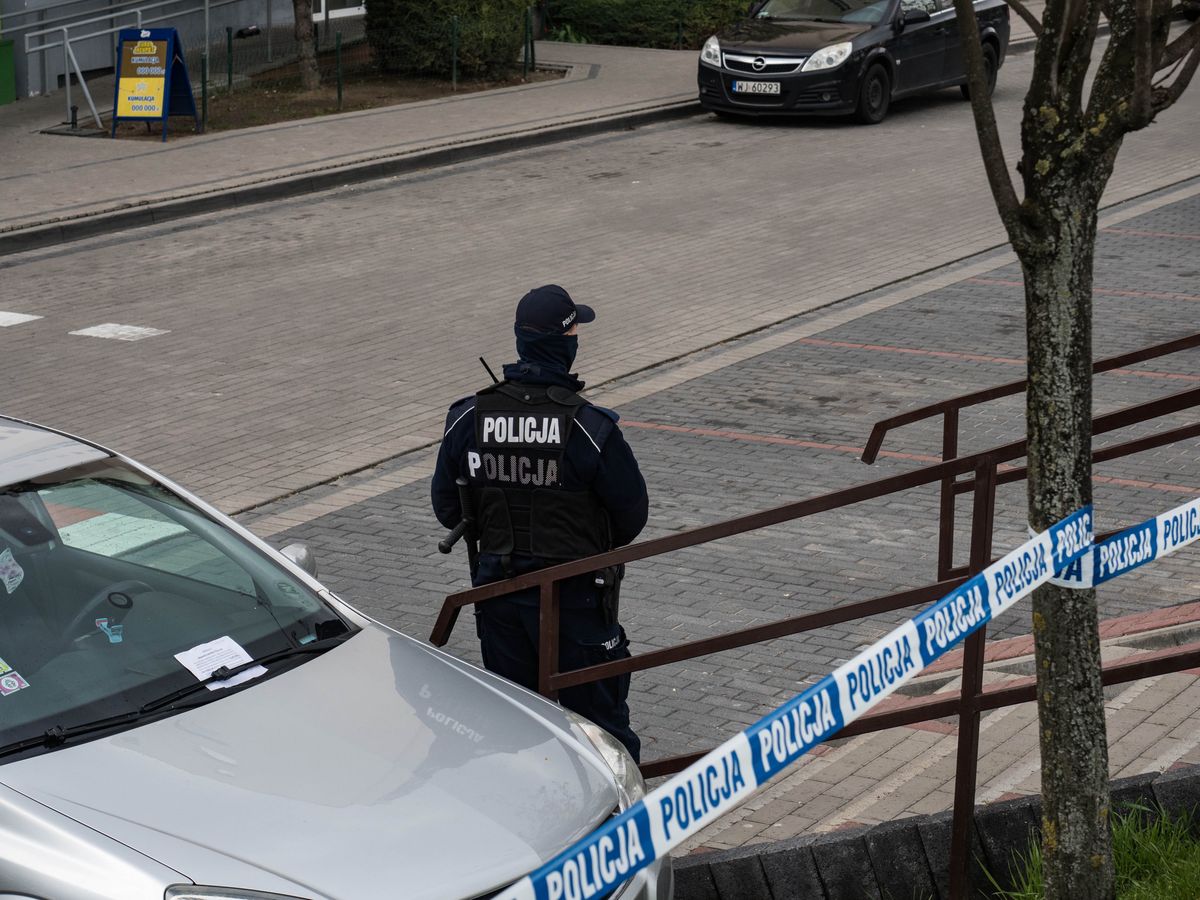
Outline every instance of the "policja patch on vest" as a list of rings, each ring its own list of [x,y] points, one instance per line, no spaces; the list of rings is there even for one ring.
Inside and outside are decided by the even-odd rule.
[[[562,387],[501,382],[476,394],[475,417],[475,449],[467,452],[468,477],[476,500],[481,552],[504,556],[515,553],[547,559],[575,559],[601,552],[611,547],[607,513],[591,491],[562,489],[562,468],[577,411],[587,403],[575,393]]]
[[[498,412],[486,412],[479,415],[480,427],[479,446],[486,449],[501,448],[535,448],[560,451],[566,448],[566,416],[542,413],[527,415]]]

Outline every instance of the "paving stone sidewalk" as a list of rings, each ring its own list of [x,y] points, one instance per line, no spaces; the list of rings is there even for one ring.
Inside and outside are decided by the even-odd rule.
[[[42,134],[40,130],[62,122],[64,101],[60,92],[0,107],[0,157],[8,162],[0,178],[0,233],[71,219],[289,180],[332,170],[347,172],[364,164],[605,120],[618,123],[629,115],[671,111],[678,106],[695,104],[695,52],[538,42],[536,53],[539,65],[565,68],[565,78],[503,89],[205,135],[176,135],[165,144]]]
[[[941,443],[937,423],[898,430],[870,470],[857,457],[873,421],[895,413],[1024,375],[1023,305],[1020,270],[1008,252],[995,252],[792,320],[768,331],[606,386],[595,401],[617,408],[649,483],[653,507],[646,539],[911,469],[934,458]],[[635,654],[931,582],[936,546],[936,492],[925,488],[632,565],[622,611]],[[465,587],[463,560],[437,554],[438,530],[427,505],[432,456],[426,451],[247,513],[242,521],[275,542],[305,539],[315,548],[326,583],[377,618],[416,636],[426,637],[444,595]],[[937,722],[835,743],[682,849],[720,848],[949,807],[955,723]],[[630,703],[647,759],[705,749],[752,722],[892,628],[905,615],[898,612],[636,674]],[[1200,239],[1200,180],[1139,202],[1136,216],[1111,209],[1102,219],[1095,278],[1095,353],[1104,357],[1195,331],[1200,291],[1195,242]],[[1098,595],[1110,659],[1169,643],[1195,641],[1200,612],[1200,556],[1194,547],[1105,586]],[[1182,762],[1200,762],[1200,691],[1191,672],[1140,682],[1108,693],[1114,774],[1168,769]],[[1200,495],[1200,447],[1189,441],[1095,467],[1098,529],[1140,521]],[[990,713],[984,723],[980,797],[989,800],[1037,790],[1036,731],[1032,706]],[[1099,376],[1095,405],[1099,413],[1197,386],[1199,350]],[[1023,400],[1014,397],[964,413],[962,453],[1012,440],[1023,432]],[[989,681],[1028,676],[1028,601],[991,628],[992,639],[1011,642],[989,670]],[[1016,483],[999,490],[995,546],[999,551],[1024,540],[1024,486]],[[479,659],[469,616],[464,615],[448,649],[468,659]],[[1105,444],[1191,421],[1194,416],[1178,415],[1104,438]],[[954,680],[935,673],[914,690],[954,690]]]

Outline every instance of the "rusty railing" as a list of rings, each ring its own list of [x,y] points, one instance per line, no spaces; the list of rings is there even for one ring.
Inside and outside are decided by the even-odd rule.
[[[1026,478],[1026,468],[1005,465],[1024,456],[1027,442],[1019,440],[965,456],[957,456],[960,409],[1024,391],[1024,380],[988,388],[880,421],[874,427],[861,458],[868,463],[875,460],[888,430],[938,415],[943,415],[943,461],[907,472],[629,546],[450,595],[445,600],[429,639],[437,646],[445,645],[461,608],[522,589],[540,589],[538,692],[553,700],[565,688],[933,602],[988,566],[993,560],[993,525],[997,486]],[[558,671],[559,582],[603,567],[641,560],[931,484],[940,485],[938,576],[933,583],[640,654],[625,659],[565,672]],[[966,897],[969,841],[976,785],[980,717],[984,712],[1037,699],[1034,679],[988,690],[983,687],[986,628],[966,639],[961,658],[962,685],[958,696],[920,698],[864,716],[842,729],[836,737],[849,737],[956,715],[959,721],[950,871],[951,894],[956,898]],[[1200,643],[1167,652],[1145,654],[1103,667],[1103,684],[1111,685],[1200,666]],[[1099,435],[1200,406],[1200,388],[1193,388],[1093,417],[1093,435]],[[1103,462],[1200,436],[1199,421],[1093,451],[1093,463]],[[1200,332],[1173,341],[1096,362],[1093,372],[1106,372],[1200,346]],[[963,493],[973,494],[969,560],[965,566],[953,566],[956,496]],[[708,753],[711,749],[657,759],[641,765],[647,778],[676,773]]]

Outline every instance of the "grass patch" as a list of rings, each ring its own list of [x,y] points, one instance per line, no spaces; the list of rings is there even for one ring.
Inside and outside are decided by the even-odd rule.
[[[1116,876],[1116,895],[1119,900],[1197,900],[1200,896],[1200,842],[1193,835],[1191,817],[1171,818],[1159,811],[1152,811],[1142,807],[1134,807],[1128,812],[1115,817],[1113,827],[1113,847]],[[1008,891],[998,890],[995,896],[1004,900],[1040,900],[1044,897],[1041,848],[1035,842],[1024,855],[1018,852],[1015,867],[1017,888]]]

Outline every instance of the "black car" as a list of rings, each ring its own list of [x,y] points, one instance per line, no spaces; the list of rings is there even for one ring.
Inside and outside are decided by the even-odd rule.
[[[854,114],[862,123],[878,123],[885,117],[891,101],[914,93],[958,85],[967,97],[965,60],[952,0],[769,0],[756,8],[751,17],[710,37],[700,53],[698,78],[700,103],[707,109],[722,114],[757,115],[784,114]],[[980,28],[989,93],[1006,53],[1009,36],[1009,10],[1004,0],[976,0],[974,6]]]

